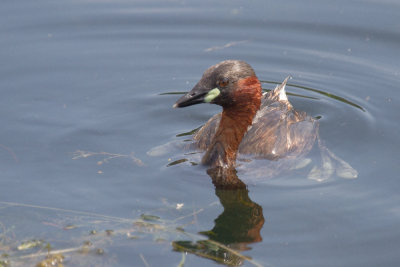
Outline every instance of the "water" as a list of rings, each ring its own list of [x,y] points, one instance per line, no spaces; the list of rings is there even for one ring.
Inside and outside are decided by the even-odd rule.
[[[398,63],[400,34],[399,5],[398,1],[287,1],[283,2],[199,1],[2,1],[0,11],[0,90],[1,94],[0,169],[0,254],[7,253],[14,266],[34,265],[45,258],[45,248],[16,251],[21,242],[35,239],[50,243],[53,251],[64,250],[65,265],[146,266],[178,266],[183,254],[174,251],[171,241],[204,240],[208,238],[197,233],[213,230],[220,234],[216,241],[229,243],[238,242],[251,249],[239,252],[254,260],[230,257],[248,267],[258,263],[263,266],[397,266],[400,260],[398,249],[400,238],[399,156],[399,95],[400,69]],[[218,106],[200,105],[184,109],[171,109],[179,95],[159,95],[163,93],[190,90],[206,68],[222,60],[232,58],[250,62],[261,80],[280,82],[288,75],[292,75],[291,84],[317,89],[343,98],[362,108],[290,85],[287,91],[317,98],[289,97],[293,105],[315,117],[320,116],[320,135],[328,148],[358,171],[358,178],[350,180],[334,177],[324,182],[309,181],[304,173],[298,172],[264,181],[255,180],[239,172],[239,178],[249,178],[248,191],[230,193],[216,191],[204,168],[186,163],[165,167],[173,161],[187,157],[183,151],[172,150],[164,156],[153,157],[146,154],[151,148],[186,138],[175,136],[198,127],[219,110]],[[185,266],[219,265],[214,261],[201,256],[198,247],[184,257]],[[140,218],[141,214],[159,216],[155,226],[131,222]],[[76,253],[86,241],[92,242],[88,253]],[[240,220],[231,214],[250,214]],[[177,231],[175,227],[183,227],[186,234]],[[237,199],[246,199],[244,208]],[[107,229],[113,230],[113,235],[104,234]],[[95,252],[97,248],[104,249],[104,254]],[[263,84],[268,90],[274,87],[270,84]],[[243,234],[252,229],[253,236]],[[99,234],[90,236],[93,229]],[[118,157],[100,152],[122,155]]]

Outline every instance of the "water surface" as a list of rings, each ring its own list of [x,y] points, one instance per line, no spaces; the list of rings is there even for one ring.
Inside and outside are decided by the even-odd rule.
[[[34,265],[46,257],[36,254],[47,249],[37,247],[21,251],[16,249],[23,241],[40,240],[51,244],[53,251],[65,249],[65,266],[177,266],[183,260],[186,266],[219,265],[196,246],[188,255],[177,252],[177,242],[190,241],[212,249],[209,239],[227,245],[253,260],[232,256],[224,263],[269,266],[397,266],[400,260],[398,252],[400,212],[399,181],[399,95],[400,70],[397,59],[400,36],[399,3],[395,1],[286,1],[282,2],[256,1],[245,3],[241,1],[40,1],[4,1],[0,9],[0,90],[1,94],[0,169],[0,254],[7,253],[14,266]],[[164,93],[190,90],[206,68],[224,59],[242,59],[251,64],[261,80],[279,82],[290,74],[293,78],[287,92],[313,97],[288,96],[293,105],[319,119],[321,137],[328,148],[358,171],[357,179],[332,178],[322,182],[310,180],[302,171],[266,180],[260,180],[239,172],[238,177],[249,182],[247,191],[231,193],[216,191],[204,167],[186,162],[168,167],[168,163],[187,157],[183,151],[175,150],[156,158],[145,153],[156,146],[188,138],[176,136],[198,127],[220,110],[218,106],[200,105],[184,109],[171,109],[179,95],[160,95]],[[231,213],[246,214],[251,223],[242,223],[247,229],[241,228]],[[87,253],[77,253],[87,242],[91,242]],[[221,235],[219,239],[208,235],[212,229]],[[328,94],[305,90],[301,87],[312,88]],[[263,88],[272,89],[274,85],[266,82]],[[244,199],[248,205],[241,206],[237,199]],[[215,255],[224,250],[216,245]],[[242,235],[253,228],[254,235]],[[330,96],[337,96],[349,102],[343,102]],[[106,230],[113,230],[113,234],[108,236]]]

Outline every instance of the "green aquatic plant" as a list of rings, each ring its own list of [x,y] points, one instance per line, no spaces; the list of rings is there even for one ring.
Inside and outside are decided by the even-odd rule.
[[[322,90],[304,86],[299,85],[295,84],[289,84],[288,82],[287,86],[289,86],[301,89],[315,93],[319,94],[338,101],[347,104],[363,111],[365,111],[365,109],[361,106],[343,97],[327,92]],[[306,98],[318,100],[318,98],[298,94],[290,93],[286,93],[289,95]],[[266,81],[260,80],[261,83],[272,84],[279,84],[279,82],[271,81]],[[268,91],[268,88],[263,90]]]
[[[343,97],[325,91],[320,89],[317,89],[300,85],[296,84],[289,84],[288,82],[287,86],[298,88],[307,91],[311,92],[336,100],[354,107],[363,111],[365,111],[365,109],[361,106]],[[319,100],[319,98],[303,94],[298,94],[290,92],[287,92],[287,95],[315,100]],[[168,92],[166,93],[161,93],[158,95],[182,95],[188,92]],[[277,85],[281,83],[281,82],[262,80],[259,81],[262,82],[260,83]],[[270,91],[270,89],[263,88],[264,93],[265,92]]]

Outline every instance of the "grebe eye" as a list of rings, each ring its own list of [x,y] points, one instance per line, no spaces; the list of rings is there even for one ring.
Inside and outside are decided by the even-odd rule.
[[[222,80],[218,82],[218,85],[221,87],[226,87],[228,85],[229,81],[229,80],[225,78],[223,79]]]

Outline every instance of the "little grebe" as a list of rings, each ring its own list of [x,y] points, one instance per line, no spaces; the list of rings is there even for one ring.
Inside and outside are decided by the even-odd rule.
[[[263,158],[274,160],[285,157],[294,157],[305,154],[310,151],[316,139],[318,123],[304,112],[294,110],[287,98],[285,91],[285,86],[288,78],[280,85],[270,92],[263,94],[261,84],[251,66],[244,61],[232,60],[226,60],[212,66],[205,71],[201,79],[192,90],[183,96],[175,103],[174,107],[183,107],[203,103],[210,103],[220,105],[223,109],[222,113],[216,114],[200,129],[195,133],[194,138],[198,147],[206,151],[201,163],[215,167],[235,167],[237,153],[254,155],[258,158]]]

